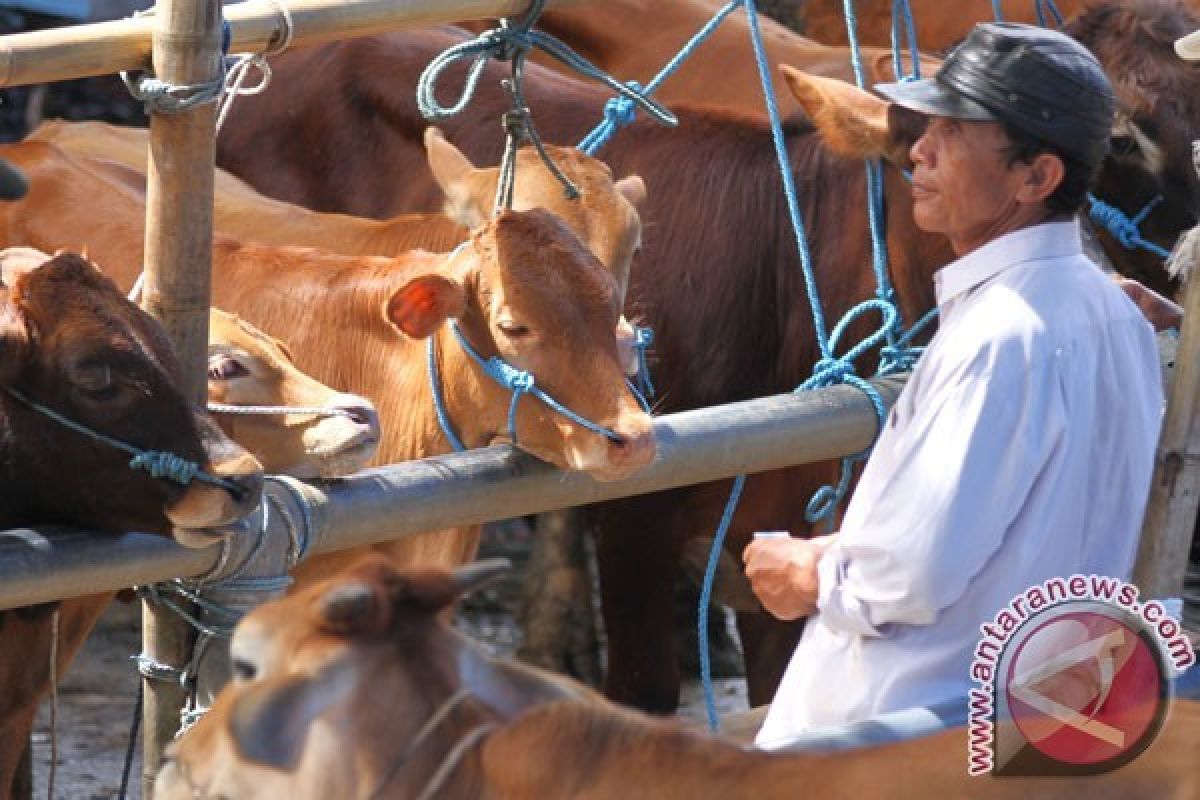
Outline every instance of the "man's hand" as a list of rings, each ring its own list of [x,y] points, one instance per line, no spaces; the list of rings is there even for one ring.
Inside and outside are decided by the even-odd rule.
[[[1157,332],[1173,328],[1180,328],[1184,311],[1180,306],[1136,281],[1126,278],[1117,278],[1117,283],[1138,307]]]
[[[742,552],[746,575],[756,596],[768,612],[783,620],[791,620],[810,615],[817,610],[818,583],[817,564],[825,551],[836,539],[836,534],[809,540],[794,538],[763,538],[752,540]]]

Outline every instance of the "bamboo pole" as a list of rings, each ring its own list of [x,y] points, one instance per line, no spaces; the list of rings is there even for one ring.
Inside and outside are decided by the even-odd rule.
[[[527,9],[529,0],[254,0],[225,7],[225,17],[231,27],[231,52],[265,52],[282,44],[291,28],[290,43],[307,45],[401,29],[457,22],[462,20],[518,15]],[[153,17],[136,18],[0,36],[0,88],[147,69],[151,61]],[[547,7],[569,5],[583,0],[546,0]]]
[[[1133,578],[1144,597],[1180,597],[1200,501],[1200,280],[1194,273],[1200,270],[1200,232],[1194,232],[1185,239],[1187,249],[1179,255],[1187,261],[1182,273],[1185,279],[1184,318],[1167,410],[1165,415]]]
[[[182,392],[200,407],[207,400],[206,371],[210,297],[215,139],[215,105],[207,103],[180,114],[152,113],[150,123],[150,155],[148,164],[147,209],[143,307],[162,322],[180,359]],[[198,85],[221,78],[220,0],[162,0],[157,9],[153,39],[153,72],[161,81],[178,86]],[[175,736],[187,691],[176,681],[145,679],[142,797],[150,800],[163,749]],[[191,630],[178,614],[148,601],[143,604],[143,653],[156,663],[180,669],[189,662],[193,639]]]

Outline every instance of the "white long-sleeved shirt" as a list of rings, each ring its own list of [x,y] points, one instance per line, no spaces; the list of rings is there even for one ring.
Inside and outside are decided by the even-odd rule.
[[[981,626],[1024,589],[1051,577],[1093,573],[1127,579],[1131,572],[1153,466],[1163,404],[1155,337],[1149,325],[1127,296],[1084,255],[1077,222],[1047,223],[1007,234],[964,256],[935,274],[940,326],[890,414],[845,513],[840,535],[818,564],[818,612],[808,623],[756,741],[762,747],[781,746],[797,734],[901,709],[965,699],[971,685],[970,664]]]

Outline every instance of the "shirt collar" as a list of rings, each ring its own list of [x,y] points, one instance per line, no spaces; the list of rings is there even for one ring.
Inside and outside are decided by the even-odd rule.
[[[1082,254],[1083,248],[1078,218],[1073,217],[1068,221],[1045,223],[1025,228],[1000,236],[942,268],[934,276],[937,302],[940,307],[1015,265],[1034,260],[1069,257]]]

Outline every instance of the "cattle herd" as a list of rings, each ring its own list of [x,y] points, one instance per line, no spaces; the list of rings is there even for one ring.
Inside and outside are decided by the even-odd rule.
[[[506,67],[489,64],[469,107],[429,129],[414,100],[417,77],[434,56],[472,35],[459,27],[416,30],[290,51],[274,57],[270,90],[239,99],[218,140],[209,371],[210,412],[193,409],[178,389],[178,368],[163,330],[127,297],[143,267],[147,133],[95,123],[48,122],[0,154],[29,184],[0,206],[0,530],[54,524],[160,533],[192,546],[207,544],[256,506],[263,471],[310,479],[339,477],[363,468],[509,440],[548,463],[610,481],[633,475],[655,458],[655,428],[626,379],[636,368],[631,320],[656,331],[651,364],[659,411],[679,411],[789,391],[805,380],[819,355],[743,15],[737,13],[659,94],[680,118],[676,130],[637,119],[592,158],[572,147],[601,119],[608,93],[540,63],[527,67],[525,95],[551,158],[581,192],[572,199],[531,148],[518,151],[513,208],[494,214]],[[543,671],[491,658],[446,625],[444,611],[503,566],[475,560],[479,528],[435,532],[306,560],[288,597],[255,610],[239,625],[231,648],[235,678],[208,715],[173,746],[155,794],[162,798],[614,797],[878,797],[1067,797],[1073,787],[1047,780],[968,780],[965,730],[845,754],[766,754],[633,711],[672,712],[680,696],[672,639],[674,581],[689,540],[712,532],[729,491],[726,481],[599,504],[585,511],[596,538],[608,656],[604,696]],[[953,258],[947,241],[916,229],[904,175],[913,128],[874,94],[852,86],[840,2],[808,0],[801,15],[816,41],[762,19],[819,289],[832,319],[874,292],[863,157],[883,157],[888,255],[899,306],[910,323],[934,306],[932,273]],[[1175,57],[1173,41],[1200,28],[1195,0],[1060,1],[1065,31],[1093,50],[1113,81],[1121,107],[1096,194],[1129,212],[1163,196],[1140,233],[1167,250],[1198,221],[1200,188],[1190,149],[1200,132],[1200,69]],[[104,594],[0,613],[0,800],[11,797],[37,708],[112,598]],[[603,0],[545,12],[541,25],[617,78],[644,81],[724,3],[719,0]],[[1164,732],[1145,757],[1088,785],[1096,797],[1200,798],[1200,707],[1177,700]],[[726,544],[739,554],[755,529],[810,533],[803,500],[836,474],[829,463],[751,477]],[[738,613],[752,703],[769,701],[800,631],[761,612]],[[991,5],[913,2],[926,75]],[[608,432],[582,427],[525,398],[510,421],[510,397],[471,358],[455,331],[473,348],[529,371],[549,394]],[[891,1],[858,4],[868,76],[892,81]],[[1178,289],[1160,262],[1099,231],[1099,240],[1115,270],[1168,294]],[[137,470],[114,442],[185,461],[192,471]],[[1008,18],[1036,22],[1036,2],[1004,1]],[[238,414],[231,406],[290,406],[298,413]]]

